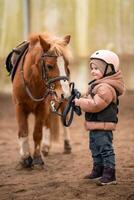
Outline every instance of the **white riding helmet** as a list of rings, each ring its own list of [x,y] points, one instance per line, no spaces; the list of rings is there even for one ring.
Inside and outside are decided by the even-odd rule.
[[[110,64],[114,66],[114,69],[116,73],[119,69],[119,57],[114,52],[107,50],[99,50],[95,52],[91,55],[90,59],[98,59],[102,60],[108,64]]]

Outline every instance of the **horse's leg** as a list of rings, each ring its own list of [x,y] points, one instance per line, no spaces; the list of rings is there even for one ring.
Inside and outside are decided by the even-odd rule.
[[[43,165],[44,163],[44,162],[41,156],[41,145],[42,135],[43,119],[43,112],[41,111],[44,111],[40,108],[37,109],[39,110],[35,112],[35,125],[33,134],[34,146],[34,151],[33,164],[36,165]]]
[[[50,148],[51,144],[51,138],[52,140],[51,135],[51,125],[53,122],[51,115],[51,112],[49,107],[49,103],[47,102],[45,102],[44,107],[45,108],[44,119],[43,135],[42,140],[42,152],[44,156],[47,156],[49,153]]]
[[[31,156],[30,153],[29,145],[28,140],[28,123],[27,118],[28,120],[28,114],[25,110],[25,108],[21,105],[16,105],[16,112],[18,123],[19,128],[18,135],[20,150],[21,158],[21,162],[20,162],[22,166],[22,167],[27,168],[32,166],[32,161],[33,161]]]
[[[70,132],[69,128],[63,126],[63,128],[64,134],[63,132],[64,136],[64,153],[68,154],[71,153],[71,148],[72,150],[71,146],[71,144],[70,140],[71,142],[70,136]],[[64,108],[66,105],[66,101],[64,102],[63,103],[61,107],[61,112],[63,112]]]
[[[64,135],[64,153],[68,154],[71,153],[71,148],[72,150],[71,146],[70,137],[70,132],[69,128],[63,127]]]
[[[48,155],[51,145],[52,140],[53,141],[55,142],[59,141],[59,117],[55,114],[50,111],[50,109],[46,109],[45,115],[44,122],[45,127],[43,129],[43,133],[42,148],[42,152],[44,155],[44,156]]]
[[[50,148],[51,144],[51,140],[50,136],[51,138],[50,130],[49,126],[44,126],[43,129],[42,145],[42,152],[44,156],[47,156],[49,153]]]

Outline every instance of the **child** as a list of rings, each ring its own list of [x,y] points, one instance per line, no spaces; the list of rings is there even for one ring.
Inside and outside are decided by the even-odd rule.
[[[103,185],[116,184],[115,163],[115,155],[114,150],[112,145],[113,135],[112,131],[115,130],[118,120],[117,116],[118,112],[118,108],[119,102],[118,97],[123,94],[124,90],[124,84],[122,74],[119,68],[119,59],[117,55],[113,52],[108,50],[99,50],[91,55],[90,60],[91,58],[90,64],[91,74],[94,80],[89,83],[89,88],[87,93],[85,97],[78,99],[74,99],[75,105],[79,106],[85,113],[85,124],[86,130],[90,130],[90,149],[92,154],[93,162],[93,168],[91,174],[84,177],[91,180],[99,179],[97,181],[97,185]]]

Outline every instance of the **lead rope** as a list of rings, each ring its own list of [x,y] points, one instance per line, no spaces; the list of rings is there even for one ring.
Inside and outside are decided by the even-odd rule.
[[[71,124],[73,120],[74,115],[74,111],[79,117],[82,113],[81,114],[81,110],[79,106],[75,106],[75,103],[72,101],[76,98],[80,98],[81,94],[80,93],[77,89],[74,88],[74,84],[75,86],[74,82],[71,82],[69,86],[70,86],[71,90],[71,94],[69,98],[68,99],[66,106],[63,112],[64,113],[58,113],[58,111],[60,107],[59,105],[56,109],[54,101],[51,101],[50,105],[51,103],[52,112],[60,116],[61,118],[61,120],[63,124],[65,127],[69,127]]]
[[[71,94],[67,101],[66,107],[65,108],[63,112],[64,113],[59,113],[58,110],[60,109],[61,105],[64,102],[61,102],[58,106],[57,108],[55,105],[55,101],[51,101],[50,103],[51,109],[52,112],[60,116],[61,118],[61,120],[63,124],[65,127],[69,127],[71,124],[73,120],[74,114],[75,112],[79,117],[82,113],[81,114],[81,110],[79,106],[75,106],[75,104],[73,100],[76,98],[78,98],[79,99],[81,95],[81,94],[78,90],[74,88],[74,84],[75,86],[74,82],[71,82],[69,86],[70,86],[71,90]]]
[[[81,110],[79,106],[75,106],[75,103],[72,101],[76,98],[78,98],[79,99],[81,95],[81,94],[78,90],[73,87],[75,86],[74,82],[71,82],[70,85],[71,91],[71,95],[68,100],[68,102],[63,112],[62,116],[61,120],[62,118],[62,122],[65,127],[69,127],[71,124],[73,120],[74,114],[75,112],[79,117],[82,113]]]

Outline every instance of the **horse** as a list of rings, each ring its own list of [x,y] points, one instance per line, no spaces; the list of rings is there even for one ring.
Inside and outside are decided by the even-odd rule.
[[[59,126],[58,122],[59,118],[51,112],[51,108],[50,103],[53,99],[56,105],[60,106],[61,111],[63,111],[70,93],[69,82],[70,84],[70,72],[69,68],[70,56],[70,51],[68,47],[70,40],[71,35],[67,35],[63,37],[57,37],[47,33],[37,33],[30,36],[28,40],[29,44],[27,49],[24,53],[19,63],[14,77],[13,84],[13,97],[18,125],[18,136],[20,151],[20,162],[22,167],[26,168],[30,168],[35,165],[38,166],[44,166],[44,161],[43,157],[49,152],[50,146],[50,140],[52,137],[55,141],[58,137],[59,133]],[[28,117],[30,113],[34,114],[35,118],[33,134],[34,147],[33,154],[30,151],[29,140]],[[70,138],[70,134],[68,128],[64,128],[64,150],[66,154],[71,152]]]

